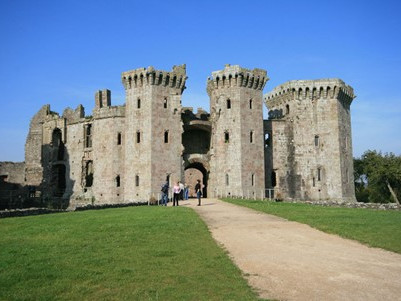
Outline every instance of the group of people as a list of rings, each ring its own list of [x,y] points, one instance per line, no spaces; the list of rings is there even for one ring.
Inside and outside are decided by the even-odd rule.
[[[189,186],[185,185],[179,181],[173,187],[173,206],[179,206],[179,199],[184,200],[188,200],[189,196]],[[167,179],[166,181],[162,186],[161,190],[162,194],[161,201],[161,205],[167,206],[168,198],[169,187],[169,183]],[[195,191],[197,196],[198,202],[198,206],[201,206],[202,188],[200,181],[201,180],[197,180],[197,184],[195,186]]]

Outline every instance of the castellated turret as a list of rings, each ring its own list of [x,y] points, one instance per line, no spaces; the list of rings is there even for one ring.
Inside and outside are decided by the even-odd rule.
[[[318,80],[307,80],[289,81],[275,88],[264,96],[265,103],[269,110],[269,120],[265,122],[266,187],[275,189],[275,197],[283,199],[318,200],[328,199],[332,200],[355,201],[353,174],[353,164],[351,134],[350,105],[355,96],[352,88],[339,79],[322,79]]]
[[[212,128],[210,157],[210,168],[209,191],[214,196],[224,195],[257,197],[261,198],[264,194],[264,167],[263,120],[263,98],[262,91],[268,79],[266,71],[261,69],[246,69],[237,65],[231,66],[227,64],[223,70],[214,72],[207,82],[207,89],[210,99],[210,107]]]
[[[122,73],[122,81],[126,94],[125,147],[125,165],[124,178],[125,200],[130,201],[138,199],[148,200],[150,195],[157,196],[160,192],[160,187],[167,177],[171,183],[182,179],[183,168],[182,163],[182,145],[181,96],[185,88],[186,74],[186,65],[174,66],[170,72],[157,70],[152,67],[137,69]]]

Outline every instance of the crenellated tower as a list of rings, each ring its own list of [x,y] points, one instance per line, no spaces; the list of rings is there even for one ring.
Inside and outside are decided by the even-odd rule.
[[[212,127],[209,191],[213,195],[255,196],[261,197],[264,192],[264,162],[263,129],[263,89],[268,79],[266,71],[261,69],[246,69],[236,65],[232,66],[226,65],[224,70],[213,72],[207,83],[207,89],[210,99],[210,107]]]
[[[157,70],[152,67],[138,69],[122,73],[122,82],[126,91],[125,132],[125,169],[123,182],[124,186],[125,201],[147,201],[152,196],[156,197],[160,192],[160,185],[169,177],[171,183],[182,179],[182,145],[181,96],[185,88],[186,74],[186,65],[174,66],[170,72]]]
[[[287,82],[275,88],[269,93],[265,95],[265,101],[269,111],[269,121],[265,122],[266,144],[266,156],[267,160],[266,171],[266,187],[275,188],[276,197],[286,199],[317,200],[336,200],[355,201],[351,131],[350,105],[355,96],[352,88],[339,79],[321,79],[319,80],[300,80]]]

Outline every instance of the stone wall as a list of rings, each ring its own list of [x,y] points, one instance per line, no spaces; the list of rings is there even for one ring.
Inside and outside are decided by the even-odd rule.
[[[0,162],[0,176],[2,181],[7,183],[21,185],[25,185],[25,162]]]

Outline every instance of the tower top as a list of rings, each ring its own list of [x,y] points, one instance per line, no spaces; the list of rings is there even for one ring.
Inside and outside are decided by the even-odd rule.
[[[264,95],[264,100],[268,107],[273,106],[283,101],[287,101],[293,99],[313,99],[311,100],[322,98],[339,98],[347,100],[350,104],[355,97],[353,88],[340,79],[338,78],[326,78],[328,79],[305,80],[294,80],[286,82],[283,84],[276,87],[271,91]]]
[[[244,87],[259,90],[263,90],[264,87],[269,78],[268,78],[266,70],[255,68],[253,70],[244,68],[238,65],[234,65],[226,64],[224,69],[222,70],[212,72],[212,76],[207,79],[207,89],[209,96],[212,89],[222,88],[237,87]]]
[[[154,85],[159,85],[182,90],[181,93],[185,88],[185,82],[187,78],[186,73],[186,66],[184,63],[183,65],[173,66],[171,71],[156,70],[152,65],[146,68],[140,68],[128,71],[122,73],[122,82],[126,91],[127,89],[138,88],[143,86]]]

